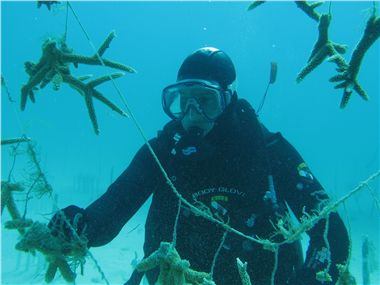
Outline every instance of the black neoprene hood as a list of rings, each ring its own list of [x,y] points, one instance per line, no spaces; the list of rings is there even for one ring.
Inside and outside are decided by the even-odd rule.
[[[197,50],[186,58],[182,64],[178,72],[177,77],[177,81],[192,79],[198,79],[205,80],[214,81],[218,82],[223,89],[227,89],[228,85],[232,84],[236,78],[236,73],[235,68],[232,61],[228,55],[224,52],[216,48],[210,47],[205,47]]]

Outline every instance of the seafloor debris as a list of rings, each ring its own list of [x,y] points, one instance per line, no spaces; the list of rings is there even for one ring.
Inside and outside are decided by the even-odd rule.
[[[28,96],[32,102],[35,102],[34,90],[45,87],[51,81],[54,90],[59,90],[62,83],[66,83],[76,90],[84,97],[90,118],[92,122],[95,133],[98,134],[99,130],[92,99],[93,97],[102,102],[115,111],[124,116],[127,114],[102,95],[95,87],[111,79],[121,77],[124,73],[115,73],[92,80],[87,83],[83,83],[83,78],[72,76],[69,69],[69,64],[74,64],[77,68],[78,64],[95,65],[103,65],[131,73],[136,71],[132,68],[120,63],[105,59],[102,56],[112,40],[115,36],[114,32],[111,32],[100,47],[95,55],[91,56],[86,56],[74,54],[71,49],[67,47],[66,43],[59,43],[57,40],[49,39],[45,41],[42,47],[42,55],[38,63],[25,62],[25,69],[30,77],[27,83],[21,88],[21,99],[20,104],[21,110],[25,109]]]

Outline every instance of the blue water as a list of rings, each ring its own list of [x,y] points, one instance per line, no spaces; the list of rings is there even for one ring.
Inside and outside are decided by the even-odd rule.
[[[309,18],[291,2],[266,3],[252,11],[246,12],[249,2],[89,2],[70,3],[93,44],[98,47],[113,29],[117,35],[103,57],[132,66],[137,72],[115,80],[147,137],[151,138],[169,120],[161,109],[161,89],[175,81],[177,71],[184,58],[194,50],[204,46],[215,46],[227,52],[235,63],[239,96],[250,101],[254,107],[258,106],[269,79],[270,62],[275,61],[278,65],[278,79],[270,89],[265,105],[260,117],[269,129],[281,132],[297,148],[319,180],[334,199],[340,198],[379,168],[379,86],[380,46],[378,40],[369,50],[364,58],[358,78],[371,100],[364,102],[355,92],[345,110],[339,108],[342,91],[334,89],[328,79],[335,74],[334,64],[325,62],[298,84],[294,80],[306,62],[317,37],[317,23]],[[43,203],[33,200],[28,204],[28,217],[47,223],[55,204],[58,208],[73,204],[85,207],[105,191],[107,187],[128,165],[135,153],[144,142],[132,120],[120,116],[98,102],[94,102],[101,135],[95,136],[82,96],[75,90],[64,84],[58,92],[49,85],[35,93],[36,103],[28,101],[25,112],[19,109],[20,90],[29,78],[23,67],[25,61],[37,62],[41,55],[41,45],[48,37],[61,37],[67,27],[67,44],[78,54],[93,55],[94,51],[73,14],[70,10],[66,28],[66,4],[53,6],[51,12],[45,7],[37,8],[36,2],[7,2],[1,1],[2,38],[1,71],[14,104],[9,99],[3,86],[1,99],[2,139],[17,137],[25,134],[35,142],[42,167],[54,190],[57,203],[46,197]],[[379,251],[379,209],[367,188],[353,197],[339,211],[351,229],[353,248],[353,263],[361,265],[360,244],[363,235],[368,235]],[[349,46],[345,57],[348,61],[363,32],[367,20],[371,12],[372,2],[333,2],[330,37],[333,41]],[[13,249],[18,235],[2,228],[2,263],[3,283],[38,283],[41,279],[22,278],[21,269],[15,273],[17,251]],[[76,76],[87,74],[98,76],[116,71],[105,67],[80,65],[77,69],[71,66],[71,72]],[[11,146],[2,146],[2,180],[6,180],[12,166]],[[27,159],[20,155],[12,174],[13,181],[21,181],[27,177]],[[122,108],[126,109],[110,81],[98,88],[106,97]],[[370,185],[379,200],[379,182]],[[361,284],[360,266],[352,269]],[[328,12],[329,2],[318,8],[318,12]],[[24,196],[18,196],[19,209],[24,209]],[[146,204],[139,214],[142,224],[147,208]],[[371,278],[380,282],[378,267]],[[10,219],[5,211],[2,220]],[[125,228],[132,229],[133,225],[127,224]],[[111,277],[111,282],[122,282]]]

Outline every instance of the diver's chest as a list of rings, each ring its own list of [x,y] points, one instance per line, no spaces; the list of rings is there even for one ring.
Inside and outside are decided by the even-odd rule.
[[[266,178],[261,167],[243,156],[231,156],[225,155],[222,157],[217,157],[216,159],[198,162],[185,163],[178,165],[171,171],[170,176],[172,181],[180,194],[190,202],[195,203],[201,202],[210,207],[216,207],[226,205],[237,207],[241,209],[249,206],[260,198],[264,190]]]

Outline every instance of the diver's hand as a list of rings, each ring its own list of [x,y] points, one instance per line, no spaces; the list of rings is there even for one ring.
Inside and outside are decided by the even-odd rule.
[[[69,242],[76,240],[77,236],[81,236],[85,234],[86,226],[86,217],[85,210],[74,205],[69,206],[56,212],[50,221],[48,225],[52,235],[57,237],[62,238],[66,241]]]

